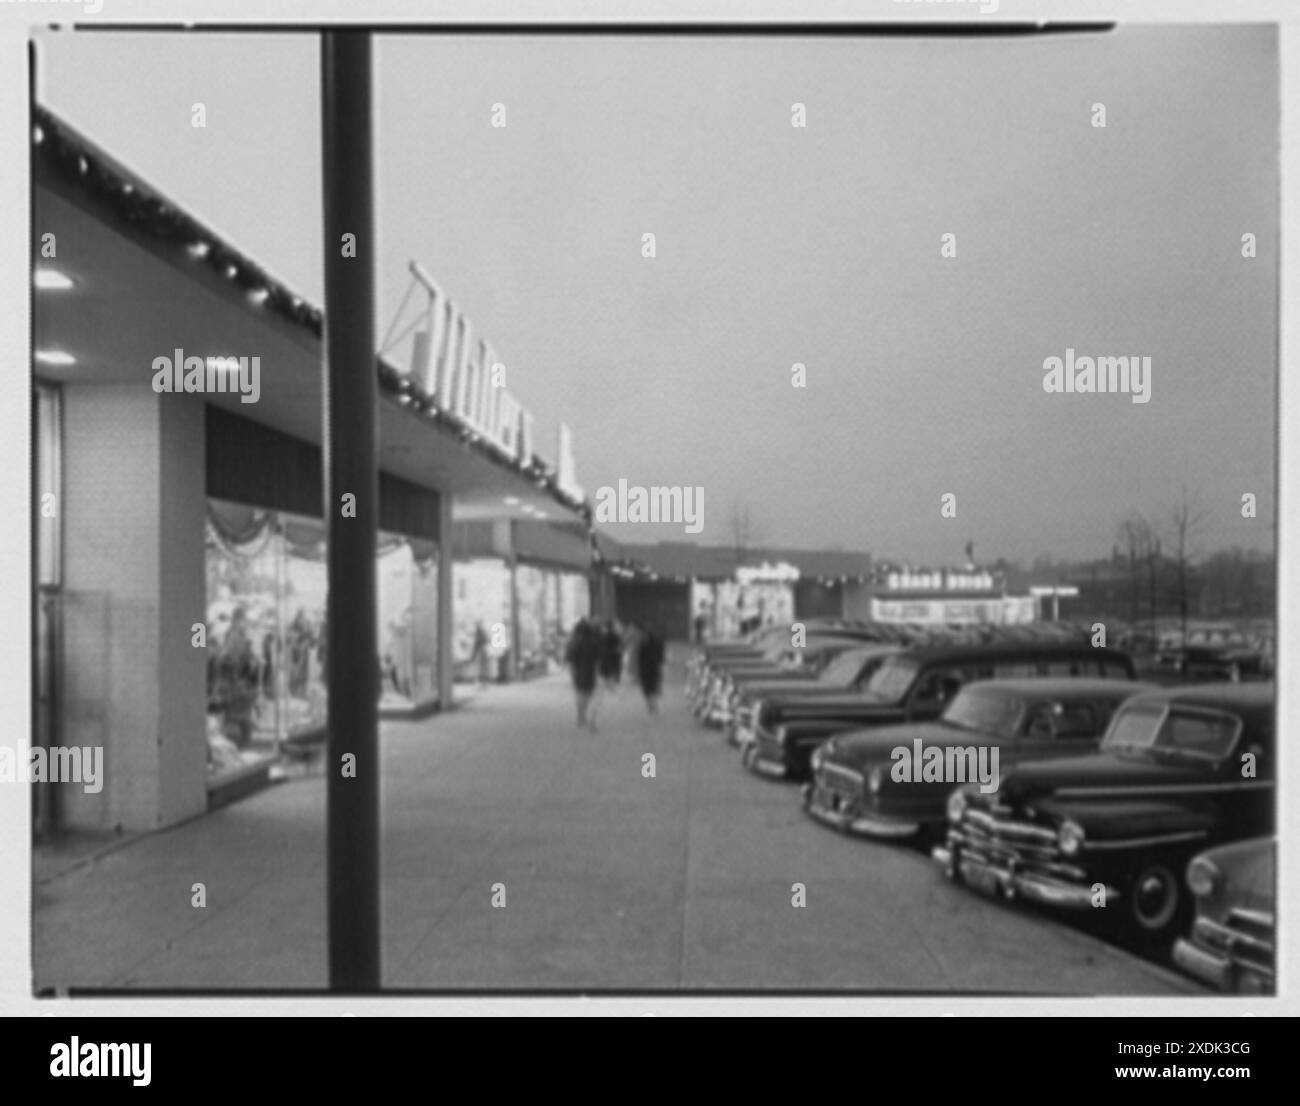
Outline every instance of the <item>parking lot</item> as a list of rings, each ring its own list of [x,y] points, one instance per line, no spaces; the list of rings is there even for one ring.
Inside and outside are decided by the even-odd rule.
[[[780,990],[856,992],[1151,995],[1202,993],[1197,984],[1050,917],[1005,907],[948,884],[925,855],[915,850],[861,842],[822,828],[801,813],[796,789],[747,774],[719,734],[691,721],[681,700],[681,652],[669,667],[665,712],[652,718],[631,686],[607,701],[597,735],[575,728],[566,676],[486,689],[461,710],[419,722],[387,723],[384,730],[384,977],[390,989]],[[315,988],[325,984],[323,782],[319,774],[300,778],[36,883],[36,988]],[[208,906],[194,909],[190,887],[202,879]]]

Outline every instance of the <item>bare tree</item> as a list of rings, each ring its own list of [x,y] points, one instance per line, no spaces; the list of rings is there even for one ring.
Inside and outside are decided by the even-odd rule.
[[[1140,593],[1144,568],[1148,578],[1150,597],[1150,614],[1153,637],[1155,633],[1155,557],[1158,547],[1151,525],[1141,512],[1135,510],[1124,519],[1116,530],[1121,550],[1127,557],[1131,587],[1131,619],[1136,625],[1140,616]]]
[[[756,545],[762,540],[761,529],[755,520],[752,509],[748,501],[737,501],[733,503],[729,519],[729,525],[735,559],[738,566],[744,564]]]
[[[1182,484],[1180,498],[1173,512],[1173,535],[1177,559],[1178,599],[1181,631],[1185,643],[1187,632],[1188,608],[1188,591],[1187,580],[1190,561],[1194,554],[1190,546],[1191,541],[1197,527],[1205,519],[1205,511],[1198,510],[1194,499],[1190,497],[1186,485]]]

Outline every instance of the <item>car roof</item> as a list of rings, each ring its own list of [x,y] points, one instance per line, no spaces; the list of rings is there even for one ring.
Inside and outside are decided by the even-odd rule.
[[[1155,689],[1135,697],[1134,703],[1175,703],[1229,710],[1254,717],[1272,714],[1275,698],[1275,685],[1271,682],[1245,683],[1215,682]]]
[[[895,643],[872,643],[864,644],[858,643],[845,650],[846,653],[861,657],[868,658],[886,654],[894,654],[904,652],[906,647]]]
[[[1111,697],[1122,698],[1156,688],[1153,684],[1120,679],[1056,677],[1019,677],[979,680],[966,684],[963,689],[979,689],[1002,690],[1037,700],[1072,699]]]
[[[847,635],[834,631],[810,630],[807,635],[807,647],[809,648],[815,645],[819,647],[828,647],[834,645],[841,645],[848,647],[861,643],[861,639],[851,635]]]
[[[958,663],[971,661],[1032,660],[1072,659],[1087,657],[1099,657],[1124,662],[1131,661],[1127,653],[1107,647],[1095,647],[1085,642],[1060,642],[1027,641],[1023,642],[996,642],[959,645],[931,645],[908,648],[903,655],[927,664]]]

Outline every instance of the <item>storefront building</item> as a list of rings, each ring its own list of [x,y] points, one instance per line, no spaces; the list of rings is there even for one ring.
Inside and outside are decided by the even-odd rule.
[[[855,596],[850,617],[895,624],[908,624],[926,627],[1025,623],[1038,618],[1038,601],[1034,596],[1007,596],[1005,579],[1001,573],[968,566],[964,568],[917,569],[904,566],[880,565],[875,572],[870,585]]]
[[[562,666],[566,642],[576,620],[591,616],[592,561],[590,531],[585,522],[553,524],[534,519],[456,525],[454,545],[457,594],[467,596],[457,612],[458,669],[467,678],[510,680],[545,674]],[[488,659],[484,662],[482,642],[486,636]],[[467,598],[477,591],[478,600]]]
[[[33,499],[37,506],[33,640],[36,744],[103,748],[105,785],[95,794],[73,785],[45,785],[38,796],[38,826],[49,829],[146,831],[191,817],[270,777],[286,748],[323,739],[328,695],[322,676],[327,649],[320,311],[265,274],[255,263],[47,112],[38,109],[33,139]],[[432,382],[417,359],[375,360],[379,387],[378,633],[382,714],[408,716],[452,704],[456,660],[466,649],[456,632],[458,601],[451,546],[453,523],[545,516],[583,530],[591,513],[569,479],[533,451],[530,416],[506,397],[485,396],[486,343],[468,346],[469,325],[454,317],[436,342],[426,331],[420,357],[437,368]]]
[[[970,566],[935,569],[872,562],[868,553],[767,548],[745,551],[675,542],[635,545],[596,535],[600,579],[595,591],[607,594],[619,618],[659,626],[671,639],[734,637],[765,625],[824,618],[932,627],[1023,623],[1041,618],[1040,595],[1009,593],[1004,573]]]
[[[603,534],[597,534],[599,578],[593,588],[613,607],[618,618],[658,628],[669,640],[688,640],[702,632],[706,638],[730,638],[760,626],[821,617],[845,617],[853,596],[869,582],[871,560],[868,553],[762,548],[739,551],[731,547],[694,545],[682,542],[647,544],[620,543]]]

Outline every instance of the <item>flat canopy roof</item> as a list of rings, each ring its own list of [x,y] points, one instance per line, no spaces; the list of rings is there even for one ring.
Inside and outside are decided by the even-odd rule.
[[[871,557],[869,553],[832,550],[799,550],[781,547],[757,547],[744,551],[743,556],[733,547],[697,544],[686,542],[632,543],[619,541],[598,531],[595,542],[605,560],[643,577],[651,574],[666,579],[733,580],[739,567],[780,569],[782,565],[797,569],[799,579],[816,581],[845,579],[859,581],[867,579],[871,571]]]
[[[259,356],[262,388],[257,403],[242,403],[237,393],[213,393],[205,400],[318,446],[322,442],[323,376],[320,312],[49,112],[38,108],[33,150],[34,235],[55,234],[56,257],[36,263],[71,280],[70,288],[34,290],[33,349],[63,351],[76,360],[68,365],[37,364],[39,377],[56,382],[152,385],[154,359],[182,349],[186,356]],[[380,469],[417,484],[451,494],[456,519],[548,517],[569,522],[585,518],[589,510],[557,489],[554,471],[537,457],[526,469],[466,432],[446,414],[425,409],[408,393],[401,373],[378,359]]]

